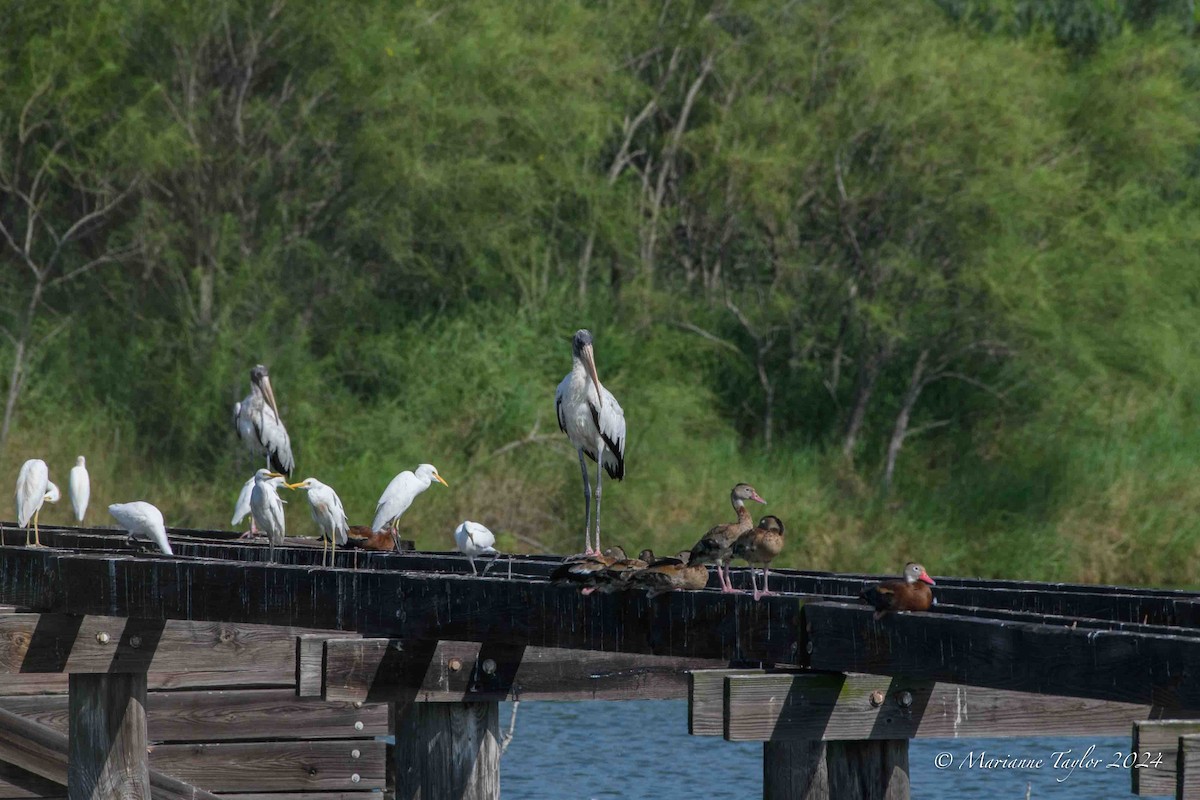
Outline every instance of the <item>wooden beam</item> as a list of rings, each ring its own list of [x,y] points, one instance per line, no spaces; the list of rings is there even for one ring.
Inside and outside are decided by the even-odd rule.
[[[908,739],[894,740],[848,741],[793,741],[764,743],[763,794],[765,800],[841,800],[846,797],[861,800],[908,800],[910,793],[908,750]]]
[[[533,581],[289,567],[182,560],[153,555],[136,558],[0,547],[0,602],[18,603],[39,611],[165,619],[215,620],[292,626],[309,629],[348,630],[396,639],[454,640],[744,661],[791,662],[799,659],[801,597],[771,597],[755,603],[749,596],[728,596],[713,592],[676,592],[650,601],[641,593],[582,596],[572,589]]]
[[[325,660],[324,643],[331,638],[345,638],[344,634],[323,633],[325,634],[303,634],[297,637],[296,644],[296,695],[302,697],[321,697],[324,689]]]
[[[1031,730],[1041,735],[1103,735],[1126,733],[1132,721],[1145,719],[1153,712],[1150,706],[1059,696],[1034,694],[873,675],[824,673],[753,675],[733,674],[721,676],[723,704],[719,713],[727,741],[860,740],[924,737],[957,738],[1027,736]]]
[[[1200,720],[1167,720],[1159,720],[1134,722],[1131,751],[1138,754],[1138,765],[1130,768],[1132,794],[1142,796],[1174,795],[1177,781],[1179,742],[1181,737],[1200,734]]]
[[[393,703],[395,739],[393,770],[396,800],[440,800],[445,797],[460,800],[497,800],[500,796],[499,767],[499,715],[497,702],[474,702],[470,703]]]
[[[871,610],[859,605],[819,602],[806,605],[804,615],[808,633],[809,665],[817,670],[895,675],[968,685],[1160,706],[1172,713],[1200,711],[1200,639],[1092,630],[978,619],[937,613],[901,613],[874,620]]]
[[[765,674],[765,670],[728,668],[726,669],[699,669],[689,672],[688,679],[689,722],[688,731],[690,735],[719,736],[723,734],[724,726],[724,678],[731,675],[746,674]]]
[[[203,784],[208,789],[215,792],[367,791],[385,788],[385,744],[379,741],[365,740],[297,741],[201,744],[172,744],[155,746],[151,753],[151,763],[156,768],[185,780]]]
[[[0,673],[20,674],[78,672],[82,673],[127,672],[183,673],[200,672],[237,672],[237,676],[224,676],[226,682],[275,684],[294,682],[296,666],[295,641],[300,629],[226,622],[130,619],[120,617],[55,614],[17,613],[0,615]]]
[[[329,700],[382,702],[391,701],[452,702],[491,700],[599,700],[670,699],[686,697],[689,668],[726,666],[727,662],[618,653],[588,652],[567,649],[503,646],[465,642],[406,642],[384,639],[328,639],[324,641],[325,698]]]
[[[70,679],[70,724],[67,789],[70,800],[105,800],[118,797],[130,800],[150,800],[151,796],[147,751],[147,738],[145,714],[146,680],[143,674],[100,674],[72,673]]]
[[[1200,627],[1200,593],[1153,588],[1044,583],[939,576],[936,594],[941,605],[967,608],[994,609],[1013,614],[1060,616],[1137,625],[1167,625],[1185,630]],[[466,558],[456,553],[427,552],[383,553],[347,550],[338,560],[338,566],[361,570],[403,570],[465,575],[472,572]],[[854,603],[861,588],[887,576],[788,570],[774,570],[772,586],[781,593],[844,598]],[[265,547],[231,541],[237,534],[226,532],[180,530],[180,534],[194,534],[208,538],[180,535],[176,555],[261,564]],[[58,547],[114,553],[133,553],[124,538],[111,529],[48,528],[48,542]],[[504,568],[518,578],[545,579],[561,562],[561,556],[517,555]],[[278,552],[281,564],[316,567],[321,556],[307,539],[302,546],[288,547]],[[23,544],[23,531],[11,530],[0,533],[0,541],[13,546]],[[734,569],[735,583],[749,585],[748,569]],[[719,588],[714,574],[710,579],[710,588]]]
[[[1177,800],[1197,800],[1200,796],[1200,735],[1195,734],[1181,736],[1178,741],[1176,791],[1175,796]]]
[[[147,723],[149,740],[153,742],[208,742],[257,739],[317,739],[385,736],[388,732],[387,705],[378,703],[326,702],[316,698],[298,698],[291,689],[248,689],[244,690],[149,692],[147,699]],[[59,695],[0,697],[0,708],[65,734],[68,728],[69,715],[66,697]]]
[[[57,793],[44,782],[50,782],[61,789],[67,785],[69,740],[67,735],[32,720],[27,719],[8,710],[0,709],[0,765],[0,797],[47,797]],[[149,774],[152,800],[219,800],[217,796],[185,783],[151,768]],[[14,785],[21,791],[34,793],[13,793]]]

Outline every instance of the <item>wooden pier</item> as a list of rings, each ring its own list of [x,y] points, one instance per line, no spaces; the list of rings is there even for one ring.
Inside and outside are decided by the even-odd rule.
[[[221,532],[170,530],[176,557],[136,552],[112,529],[42,528],[43,549],[24,548],[24,532],[7,523],[0,536],[0,785],[0,798],[72,797],[234,798],[238,800],[368,800],[375,791],[401,800],[499,796],[498,700],[689,699],[689,733],[763,743],[765,798],[907,798],[909,738],[1133,733],[1132,748],[1163,753],[1159,766],[1130,769],[1134,793],[1200,798],[1200,593],[1150,589],[939,578],[933,611],[877,619],[855,597],[871,576],[781,570],[772,574],[773,596],[759,601],[710,591],[670,593],[650,601],[642,592],[585,596],[545,580],[561,559],[527,555],[499,561],[485,577],[474,577],[465,558],[449,553],[338,551],[336,567],[322,568],[320,548],[298,542],[277,550],[280,564],[265,564],[266,549]]]

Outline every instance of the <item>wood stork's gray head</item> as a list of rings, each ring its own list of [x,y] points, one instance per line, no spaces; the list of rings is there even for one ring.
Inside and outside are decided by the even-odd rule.
[[[440,476],[436,467],[428,463],[419,465],[414,473],[420,478],[439,482],[448,487],[448,483]]]
[[[271,384],[268,369],[265,365],[259,364],[251,369],[250,374],[251,383],[259,389],[275,413],[277,419],[281,419]]]
[[[597,394],[598,408],[602,403],[603,399],[601,390],[602,386],[599,380],[594,358],[593,336],[588,329],[580,329],[574,335],[572,345],[573,358],[583,364],[596,388]]]

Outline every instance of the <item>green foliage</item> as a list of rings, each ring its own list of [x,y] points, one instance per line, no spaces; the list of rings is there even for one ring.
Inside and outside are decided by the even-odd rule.
[[[0,325],[9,433],[0,481],[12,479],[24,458],[41,454],[61,478],[78,451],[90,456],[97,521],[106,503],[141,497],[157,502],[174,525],[221,525],[252,462],[236,442],[229,417],[253,363],[268,363],[303,473],[334,485],[359,524],[392,474],[430,460],[447,476],[406,514],[404,527],[423,547],[448,548],[453,524],[468,517],[492,526],[508,549],[577,548],[582,512],[576,456],[556,427],[552,391],[569,366],[568,336],[583,325],[594,330],[601,376],[627,409],[629,477],[605,490],[607,536],[633,548],[679,549],[728,513],[728,487],[749,479],[789,526],[788,565],[887,570],[917,555],[936,572],[1194,584],[1200,496],[1194,489],[1200,286],[1193,262],[1200,242],[1200,76],[1191,3],[1130,0],[742,3],[389,3],[376,0],[334,7],[245,2],[100,4],[15,3],[0,25],[0,161]],[[310,528],[298,497],[289,510],[294,530]],[[66,243],[55,238],[98,208]]]

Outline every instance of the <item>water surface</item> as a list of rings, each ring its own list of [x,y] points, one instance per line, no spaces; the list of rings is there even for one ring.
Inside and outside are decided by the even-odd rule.
[[[717,737],[688,736],[686,701],[596,702],[529,702],[519,707],[515,737],[501,762],[501,795],[514,800],[608,800],[618,798],[654,798],[658,800],[746,800],[762,796],[761,744],[731,743]],[[914,740],[910,747],[910,770],[913,800],[1024,800],[1028,788],[1031,800],[1093,800],[1131,796],[1129,770],[1108,766],[1117,751],[1128,752],[1129,737],[1031,737],[1018,739]],[[1092,745],[1094,761],[1069,771],[1067,762],[1080,756]],[[501,704],[501,730],[507,730],[512,704]],[[949,768],[938,770],[933,764],[943,752],[953,759]],[[1015,763],[1021,760],[1043,762],[1041,769]]]

